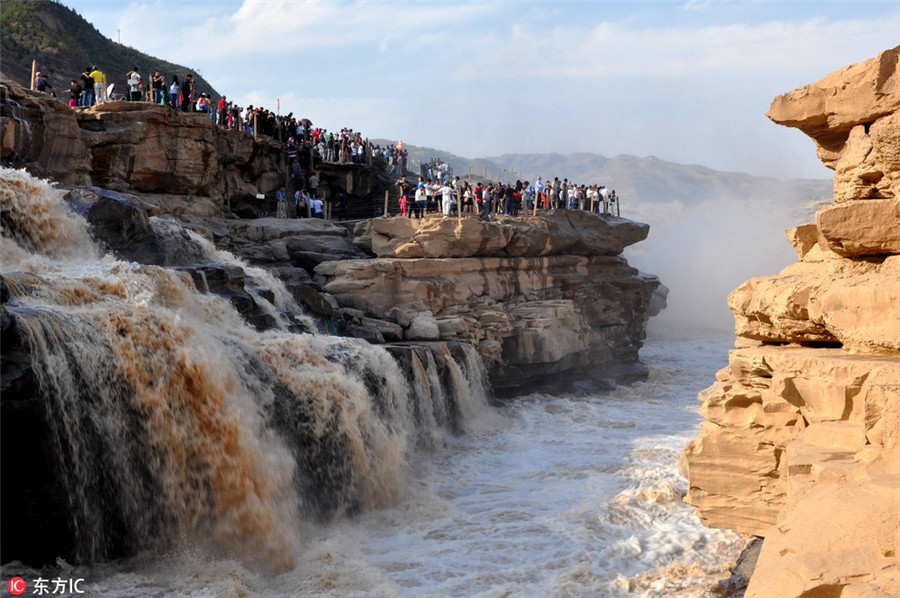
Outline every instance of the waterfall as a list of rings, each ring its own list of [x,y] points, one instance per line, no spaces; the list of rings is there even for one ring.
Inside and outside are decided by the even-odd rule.
[[[247,324],[227,299],[198,291],[187,261],[216,261],[248,269],[195,234],[156,218],[152,223],[168,252],[181,257],[176,269],[120,261],[102,255],[90,237],[88,224],[66,206],[58,190],[19,171],[0,170],[2,238],[3,351],[4,365],[4,406],[25,402],[42,415],[46,438],[16,431],[16,419],[3,415],[3,435],[39,462],[46,442],[47,469],[56,471],[71,534],[72,558],[87,562],[176,547],[195,548],[259,561],[279,571],[291,567],[306,522],[345,516],[395,503],[403,495],[410,462],[418,450],[438,448],[442,434],[462,432],[487,404],[483,370],[473,347],[456,344],[381,348],[359,340],[275,329],[260,331]],[[270,290],[274,310],[296,309],[290,294],[268,273],[251,269],[248,274]],[[31,520],[12,512],[7,496],[19,491],[41,495],[44,489],[3,486],[4,523],[21,519],[5,529],[5,537]],[[4,468],[14,458],[4,451]],[[27,354],[27,365],[15,360]]]
[[[245,286],[246,291],[251,295],[256,305],[269,316],[279,328],[290,330],[299,322],[305,330],[315,330],[316,326],[310,317],[300,315],[303,311],[283,282],[262,268],[250,266],[228,251],[217,249],[213,243],[175,221],[157,217],[150,217],[150,223],[165,253],[165,266],[182,267],[193,266],[199,264],[217,264],[234,267],[246,275],[253,284]],[[210,292],[203,270],[197,270],[203,280],[205,291]]]
[[[35,134],[32,128],[32,119],[27,116],[29,109],[24,107],[9,97],[9,88],[5,85],[0,83],[0,127],[4,141],[4,146],[10,150],[9,159],[16,161],[24,160],[23,150],[33,147]]]

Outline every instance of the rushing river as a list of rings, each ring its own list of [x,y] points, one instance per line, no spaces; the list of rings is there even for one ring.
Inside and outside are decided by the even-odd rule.
[[[446,446],[413,466],[400,503],[326,525],[303,525],[294,569],[274,574],[240,560],[211,560],[200,551],[185,551],[71,571],[64,565],[43,570],[44,577],[82,577],[91,596],[615,596],[669,597],[708,596],[743,544],[735,534],[704,528],[681,498],[686,486],[676,471],[681,446],[696,433],[698,421],[696,395],[726,360],[727,341],[651,341],[641,352],[651,371],[649,380],[597,396],[551,396],[536,394],[516,399],[499,408],[487,407],[467,435],[447,437]]]

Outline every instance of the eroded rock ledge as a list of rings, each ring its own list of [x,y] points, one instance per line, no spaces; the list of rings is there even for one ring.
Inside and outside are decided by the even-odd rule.
[[[644,224],[580,212],[563,211],[525,219],[501,219],[488,223],[470,219],[376,219],[358,230],[357,243],[370,248],[380,257],[372,260],[324,261],[314,271],[325,279],[324,289],[340,303],[362,311],[366,317],[397,322],[408,340],[450,340],[475,344],[491,374],[495,389],[514,388],[554,379],[554,375],[569,370],[592,374],[596,379],[612,381],[642,373],[637,358],[647,318],[663,306],[665,295],[656,277],[640,273],[619,256],[625,246],[646,238],[648,227]]]
[[[750,279],[735,290],[727,301],[736,318],[737,344],[711,387],[700,393],[702,424],[699,436],[687,444],[682,455],[682,472],[690,481],[686,500],[697,508],[706,524],[766,538],[746,597],[813,598],[886,597],[900,595],[900,284],[900,47],[872,59],[830,74],[819,81],[775,99],[768,115],[778,123],[798,127],[816,140],[820,158],[835,171],[835,204],[819,210],[814,221],[786,232],[800,259],[777,275]]]

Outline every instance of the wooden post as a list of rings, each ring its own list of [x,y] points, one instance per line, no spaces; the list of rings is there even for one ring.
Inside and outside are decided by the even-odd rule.
[[[594,212],[595,202],[594,195],[595,194],[591,193],[591,197],[590,210],[592,214]]]
[[[32,91],[35,90],[36,64],[36,58],[32,63],[31,79],[30,88]]]
[[[534,198],[535,196],[534,203],[533,216],[536,217],[537,213],[538,204],[541,200],[540,195],[535,189]]]
[[[389,194],[389,191],[386,191],[385,194],[384,207],[384,211],[383,215],[384,217],[388,217]]]
[[[307,218],[312,218],[311,204],[312,198],[311,196],[306,196],[307,214]]]

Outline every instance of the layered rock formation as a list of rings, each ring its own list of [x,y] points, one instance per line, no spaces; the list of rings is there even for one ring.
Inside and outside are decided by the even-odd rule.
[[[27,90],[9,81],[0,81],[0,145],[3,163],[12,166],[24,166],[34,175],[68,186],[95,186],[111,190],[210,199],[223,211],[230,211],[242,217],[254,218],[275,212],[274,192],[288,183],[285,145],[265,136],[254,137],[248,132],[228,130],[216,125],[204,114],[184,113],[147,102],[109,102],[86,109],[73,110],[60,100],[38,92]],[[360,217],[371,217],[374,210],[382,205],[384,191],[392,183],[382,168],[361,168],[351,164],[317,162],[315,166],[320,179],[320,192],[328,202],[345,193],[350,201],[348,213]],[[300,156],[304,167],[308,166],[309,152],[301,147]],[[258,201],[257,194],[269,195],[267,199]]]
[[[145,102],[109,102],[82,110],[73,110],[57,99],[25,90],[12,82],[4,82],[2,154],[5,162],[14,165],[26,165],[33,174],[67,185],[95,185],[106,189],[214,197],[224,200],[271,192],[285,183],[285,162],[282,148],[272,140],[229,131],[217,126],[202,115],[177,112],[166,107]]]
[[[646,238],[648,225],[576,211],[549,214],[527,219],[504,219],[488,223],[473,219],[374,219],[370,229],[361,226],[356,240],[379,255],[375,260],[324,262],[315,269],[325,280],[324,289],[341,303],[360,310],[368,317],[397,322],[407,340],[434,340],[463,341],[475,345],[489,369],[495,388],[513,388],[540,382],[560,382],[561,371],[580,371],[608,381],[640,374],[637,355],[647,317],[664,306],[664,292],[657,295],[661,304],[650,306],[659,281],[632,268],[619,255],[625,246]]]
[[[900,282],[900,73],[897,47],[776,99],[768,116],[778,123],[798,127],[816,140],[820,158],[835,171],[835,204],[818,211],[815,221],[786,232],[800,259],[777,275],[749,280],[731,294],[728,305],[735,314],[738,342],[714,385],[700,394],[704,422],[699,436],[685,446],[681,470],[690,481],[687,498],[707,524],[767,538],[746,596],[796,598],[900,595]]]

